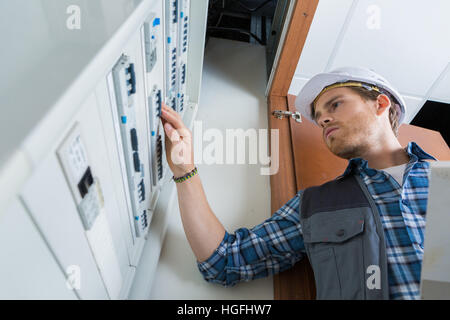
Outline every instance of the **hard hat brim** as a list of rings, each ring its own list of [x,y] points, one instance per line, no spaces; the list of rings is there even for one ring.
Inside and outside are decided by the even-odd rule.
[[[295,105],[298,111],[306,118],[315,123],[315,122],[312,118],[310,107],[311,104],[324,88],[330,85],[340,82],[354,81],[367,83],[375,85],[380,89],[388,92],[399,102],[395,104],[399,114],[399,121],[400,125],[404,121],[405,115],[405,102],[401,95],[391,86],[384,85],[387,81],[382,78],[383,82],[379,81],[370,81],[366,78],[357,76],[350,74],[328,72],[330,73],[320,73],[311,78],[302,88],[296,98]]]

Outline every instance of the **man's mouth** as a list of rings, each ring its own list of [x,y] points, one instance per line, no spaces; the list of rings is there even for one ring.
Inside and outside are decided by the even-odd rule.
[[[325,134],[325,139],[326,139],[335,131],[339,129],[336,127],[330,127],[332,128],[327,128],[325,131],[324,136]]]

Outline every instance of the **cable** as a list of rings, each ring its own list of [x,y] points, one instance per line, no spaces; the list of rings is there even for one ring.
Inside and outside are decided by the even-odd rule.
[[[252,32],[237,28],[218,27],[212,26],[207,27],[207,30],[227,31],[232,31],[241,33],[246,34],[254,38],[260,45],[264,45],[264,44],[261,39],[260,39],[254,34]]]
[[[273,0],[267,0],[258,6],[254,8],[250,8],[245,5],[239,0],[233,0],[233,1],[238,3],[241,7],[247,10],[252,13],[257,11],[269,3],[273,2],[271,1]]]

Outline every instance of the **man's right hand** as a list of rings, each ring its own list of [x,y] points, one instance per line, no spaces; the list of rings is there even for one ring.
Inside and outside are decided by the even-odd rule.
[[[224,228],[211,209],[207,201],[203,188],[198,174],[185,181],[180,183],[176,183],[180,212],[184,230],[189,243],[198,261],[204,261],[210,256],[219,245],[224,237],[225,233]],[[191,131],[184,125],[181,116],[171,108],[163,104],[162,107],[162,115],[161,119],[164,126],[166,140],[165,138],[166,155],[168,163],[175,177],[181,177],[188,173],[194,169],[194,157]]]
[[[192,138],[192,133],[184,124],[180,115],[171,108],[167,106],[163,103],[161,110],[161,120],[163,124],[165,133],[165,148],[167,161],[172,172],[176,178],[183,176],[191,171],[195,168]]]

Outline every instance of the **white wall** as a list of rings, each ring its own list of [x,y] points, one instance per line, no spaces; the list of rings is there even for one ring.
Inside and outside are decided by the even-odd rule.
[[[448,17],[450,10],[450,2],[445,0],[422,1],[418,0],[338,0],[320,0],[290,88],[288,93],[296,95],[307,81],[315,74],[344,66],[364,66],[372,69],[387,78],[400,92],[406,100],[407,108],[406,122],[410,122],[427,99],[449,103],[450,71],[450,42],[446,37],[450,31],[450,21]]]

